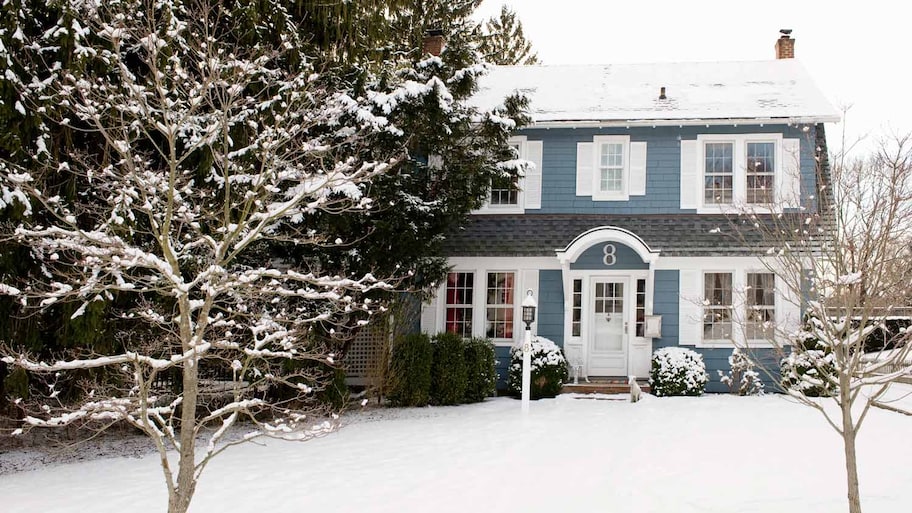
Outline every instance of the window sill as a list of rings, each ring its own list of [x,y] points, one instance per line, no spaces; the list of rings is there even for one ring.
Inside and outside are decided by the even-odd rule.
[[[524,213],[524,208],[520,205],[498,205],[494,206],[486,205],[479,209],[472,211],[472,214],[520,214]]]
[[[614,194],[594,193],[592,197],[592,201],[602,201],[606,202],[613,201],[629,201],[629,195],[618,194]]]

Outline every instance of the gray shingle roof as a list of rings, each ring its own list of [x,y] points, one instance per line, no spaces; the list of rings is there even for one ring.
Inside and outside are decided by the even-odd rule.
[[[661,251],[661,256],[742,256],[765,253],[768,245],[764,245],[761,231],[754,229],[752,223],[741,223],[738,218],[730,218],[723,215],[591,215],[569,214],[525,214],[521,215],[474,215],[464,228],[448,236],[444,244],[444,254],[449,257],[460,256],[555,256],[555,250],[566,247],[574,238],[586,231],[601,226],[616,226],[630,231],[642,238],[650,248]]]

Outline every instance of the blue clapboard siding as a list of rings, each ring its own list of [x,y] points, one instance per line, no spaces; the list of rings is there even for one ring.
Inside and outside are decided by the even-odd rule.
[[[563,348],[564,322],[564,300],[562,276],[562,270],[540,270],[539,275],[538,326],[538,335],[551,340]]]
[[[537,317],[538,335],[552,340],[559,346],[563,347],[563,295],[562,274],[561,270],[541,270],[539,274],[539,291]],[[510,362],[510,347],[496,347],[498,382],[497,386],[498,390],[505,390],[508,370]],[[516,327],[524,329],[524,324],[518,322]]]
[[[615,263],[609,267],[605,263],[605,256],[604,249],[607,243],[597,244],[584,251],[579,257],[576,262],[571,263],[570,268],[573,270],[598,270],[602,269],[611,270],[639,270],[648,269],[648,264],[642,261],[640,257],[634,250],[623,244],[616,242],[610,242],[615,248]]]
[[[815,129],[811,125],[806,133],[802,127],[782,125],[744,125],[740,126],[680,127],[580,129],[529,129],[519,132],[532,140],[543,140],[543,175],[541,207],[536,213],[634,214],[691,213],[696,211],[680,209],[680,140],[695,140],[698,134],[782,133],[785,138],[795,138],[801,140],[802,191],[805,196],[813,195],[816,188],[815,162],[813,156]],[[647,141],[647,187],[645,196],[631,196],[628,201],[594,201],[588,196],[576,196],[576,160],[577,142],[591,142],[594,135],[630,135],[632,141]]]
[[[656,350],[663,347],[678,346],[679,324],[679,271],[673,270],[660,270],[655,272],[654,314],[662,316],[662,338],[653,340],[653,349]],[[731,348],[695,348],[691,346],[683,346],[702,354],[709,377],[709,382],[706,388],[708,392],[717,393],[729,393],[728,387],[720,382],[719,372],[728,373],[730,369],[728,359],[732,352]],[[778,381],[779,372],[778,365],[778,359],[772,350],[755,350],[753,356],[759,359],[766,369],[757,369],[760,373],[767,390],[771,392],[775,391],[774,382]]]

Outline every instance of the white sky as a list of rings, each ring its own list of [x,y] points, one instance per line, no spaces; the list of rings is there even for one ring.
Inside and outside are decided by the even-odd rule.
[[[843,123],[827,126],[831,150],[839,148],[844,127],[848,141],[868,136],[858,148],[865,150],[886,134],[912,132],[912,89],[909,54],[912,49],[912,7],[900,0],[871,0],[846,2],[842,0],[766,0],[759,2],[704,0],[686,1],[656,0],[486,0],[477,14],[481,19],[497,14],[504,2],[518,13],[527,35],[544,64],[587,64],[688,61],[762,60],[774,58],[774,44],[781,28],[791,28],[796,41],[795,54],[836,109],[851,107]]]

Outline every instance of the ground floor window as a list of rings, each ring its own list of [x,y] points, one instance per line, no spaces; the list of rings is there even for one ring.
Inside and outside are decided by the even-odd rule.
[[[704,274],[703,329],[703,340],[727,340],[732,338],[732,315],[733,305],[732,282],[732,273],[718,272],[709,272]]]
[[[511,272],[487,272],[486,299],[486,337],[493,339],[513,339],[514,323],[514,292],[515,274]]]
[[[636,282],[636,314],[635,333],[636,337],[645,337],[646,293],[646,279],[638,279]]]
[[[446,314],[445,330],[450,333],[454,333],[464,337],[471,337],[473,332],[473,300],[474,272],[452,272],[447,274],[446,293],[445,292],[446,302],[445,308]]]
[[[581,336],[582,300],[582,279],[575,279],[573,282],[572,305],[571,336],[576,337]]]
[[[747,273],[746,299],[747,315],[746,336],[748,340],[769,339],[774,335],[775,319],[775,275],[771,273]]]

